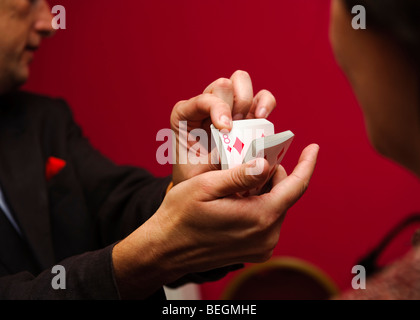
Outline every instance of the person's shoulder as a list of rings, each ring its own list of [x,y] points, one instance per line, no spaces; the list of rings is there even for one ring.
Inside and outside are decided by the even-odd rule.
[[[41,94],[39,94],[27,91],[19,91],[14,93],[11,97],[15,106],[23,107],[30,113],[34,114],[63,115],[67,116],[71,116],[71,111],[67,103],[63,98],[57,97],[53,97]]]
[[[16,104],[21,104],[29,106],[39,107],[43,107],[45,108],[58,105],[61,106],[65,103],[64,99],[57,97],[53,97],[41,94],[39,94],[27,91],[16,91],[12,96],[13,102]]]

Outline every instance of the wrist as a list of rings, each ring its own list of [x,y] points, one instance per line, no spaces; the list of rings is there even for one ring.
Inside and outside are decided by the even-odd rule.
[[[154,227],[150,220],[143,225],[123,240],[115,245],[112,254],[115,278],[120,294],[123,299],[142,299],[146,298],[158,290],[164,285],[174,281],[183,276],[173,264],[166,257],[171,255],[167,252],[171,250],[159,233],[159,228]]]

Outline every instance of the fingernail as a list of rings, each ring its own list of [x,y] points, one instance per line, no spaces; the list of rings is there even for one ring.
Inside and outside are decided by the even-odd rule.
[[[220,118],[220,121],[225,125],[229,127],[233,126],[232,125],[232,120],[228,117],[226,115],[222,115]]]
[[[266,118],[268,116],[268,112],[266,108],[262,108],[260,109],[259,109],[256,115],[257,117],[262,118]]]

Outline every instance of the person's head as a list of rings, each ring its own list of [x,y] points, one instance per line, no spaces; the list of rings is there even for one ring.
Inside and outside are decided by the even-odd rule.
[[[330,36],[333,49],[337,60],[347,77],[362,108],[368,133],[373,146],[382,154],[398,162],[420,176],[420,24],[420,0],[333,0],[331,19]],[[356,16],[350,12],[355,5],[362,5],[366,10],[366,16],[367,28],[354,30],[352,26],[352,19]]]
[[[40,45],[42,38],[53,34],[54,30],[51,23],[52,19],[51,11],[49,6],[45,0],[0,0],[0,94],[2,94],[19,87],[28,79],[29,73],[29,65],[33,57],[33,54]]]

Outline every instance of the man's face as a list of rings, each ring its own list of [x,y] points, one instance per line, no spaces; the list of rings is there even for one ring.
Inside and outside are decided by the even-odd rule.
[[[418,90],[420,86],[416,70],[399,47],[385,34],[381,34],[372,29],[368,25],[367,30],[354,30],[351,23],[353,17],[342,0],[333,0],[330,34],[331,43],[337,60],[349,80],[363,111],[368,134],[373,145],[381,154],[393,159],[411,169],[418,166],[420,154],[420,99]]]
[[[54,30],[51,25],[52,17],[49,6],[45,0],[0,0],[0,94],[11,90],[20,86],[28,79],[29,73],[29,65],[33,58],[34,53],[40,45],[42,38],[51,35]]]

